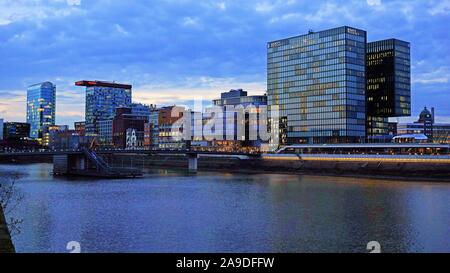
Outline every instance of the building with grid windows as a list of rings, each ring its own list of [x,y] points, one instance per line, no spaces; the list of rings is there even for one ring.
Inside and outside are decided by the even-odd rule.
[[[79,81],[74,84],[78,86],[86,86],[85,130],[86,136],[100,136],[100,128],[99,121],[109,120],[112,121],[115,115],[116,108],[121,107],[127,107],[131,105],[132,91],[132,86],[127,84],[122,84],[98,81]],[[108,129],[108,136],[103,136],[112,141],[110,133],[113,131]],[[105,128],[111,124],[111,122],[105,122]]]
[[[160,109],[155,106],[157,105],[151,105],[150,111],[149,120],[144,126],[144,144],[145,148],[149,149],[158,147],[159,131],[159,115]]]
[[[221,98],[213,100],[213,105],[222,109],[222,113],[218,115],[223,119],[221,131],[223,132],[222,138],[218,140],[213,141],[213,146],[220,147],[225,147],[233,151],[240,149],[243,147],[261,147],[262,141],[258,135],[261,126],[266,126],[267,118],[262,119],[261,111],[263,107],[267,106],[267,95],[256,95],[248,96],[248,92],[242,89],[230,90],[231,91],[221,93]],[[238,107],[242,107],[242,120],[239,120]],[[243,132],[239,132],[238,126],[242,125]],[[251,139],[250,134],[255,134],[256,139]],[[205,113],[206,119],[208,114],[212,113]],[[251,114],[253,118],[249,118]]]
[[[284,135],[280,135],[280,139],[287,139],[287,144],[308,143],[331,143],[364,142],[366,137],[366,100],[365,96],[366,82],[365,74],[366,70],[366,31],[346,26],[317,32],[311,31],[307,34],[290,38],[269,42],[267,59],[268,75],[267,95],[270,114],[278,108],[280,122],[286,123],[286,129],[281,131]]]
[[[395,39],[389,39],[367,43],[366,77],[367,77],[366,95],[367,101],[367,140],[370,142],[384,142],[389,141],[392,136],[389,135],[389,117],[411,116],[411,92],[410,61],[410,43]]]
[[[27,92],[27,121],[30,125],[30,137],[38,140],[38,141],[42,140],[43,136],[43,130],[45,126],[50,126],[55,124],[56,96],[56,87],[53,83],[49,82],[42,82],[44,83],[35,84],[28,87]]]
[[[29,138],[30,134],[30,124],[21,122],[6,122],[2,124],[3,129],[0,133],[3,135],[2,139],[4,139],[8,141],[20,141],[18,140]]]
[[[97,132],[96,137],[97,139],[99,144],[104,147],[112,147],[113,145],[113,119],[106,119],[102,120],[98,120],[96,121],[96,125],[98,129],[98,134]]]

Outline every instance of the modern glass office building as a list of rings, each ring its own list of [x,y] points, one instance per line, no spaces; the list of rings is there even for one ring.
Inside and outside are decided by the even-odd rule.
[[[121,107],[129,107],[131,103],[132,91],[132,86],[127,84],[122,84],[98,81],[79,81],[74,84],[78,86],[86,86],[86,88],[85,129],[87,136],[99,136],[100,132],[98,121],[103,120],[112,120],[115,115],[116,108]]]
[[[388,128],[388,118],[393,117],[410,116],[411,112],[411,88],[410,65],[410,43],[395,39],[389,39],[367,43],[367,87],[366,91],[367,101],[367,137],[369,142],[387,141],[389,137]]]
[[[35,84],[28,87],[27,92],[27,121],[30,125],[30,137],[36,139],[41,140],[43,136],[43,130],[45,126],[50,126],[55,124],[56,96],[56,87],[53,83],[49,82],[45,82],[43,83]]]
[[[307,34],[268,43],[268,103],[271,113],[277,107],[279,111],[279,117],[286,125],[285,136],[280,136],[282,140],[287,137],[288,144],[305,143],[331,143],[364,142],[366,135],[366,100],[365,96],[366,82],[365,74],[366,54],[366,31],[345,26],[337,28],[316,32],[311,31]]]

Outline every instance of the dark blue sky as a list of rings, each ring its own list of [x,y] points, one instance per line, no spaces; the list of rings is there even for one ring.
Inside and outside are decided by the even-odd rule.
[[[450,88],[450,37],[448,31],[450,23],[450,0],[422,1],[415,0],[405,1],[368,0],[350,1],[314,1],[290,0],[268,1],[260,0],[234,1],[182,0],[178,1],[64,0],[0,0],[0,118],[13,121],[25,121],[25,99],[27,86],[42,81],[53,81],[57,86],[57,124],[67,124],[84,119],[84,89],[73,84],[77,80],[86,79],[124,82],[133,84],[133,101],[162,105],[178,103],[182,104],[199,97],[208,100],[218,97],[220,92],[233,88],[244,88],[252,94],[264,93],[266,88],[266,46],[268,41],[306,33],[310,29],[319,30],[346,25],[367,30],[369,41],[394,37],[411,42],[412,50],[412,87],[414,120],[424,105],[436,106],[438,121],[450,122],[449,92]]]

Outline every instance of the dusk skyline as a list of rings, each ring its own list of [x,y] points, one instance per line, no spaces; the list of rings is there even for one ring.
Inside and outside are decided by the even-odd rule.
[[[3,61],[0,71],[0,118],[12,121],[25,121],[26,87],[39,82],[50,81],[57,85],[56,124],[68,124],[72,126],[74,121],[84,120],[85,89],[73,85],[77,80],[106,80],[133,84],[133,101],[162,105],[185,104],[198,97],[208,100],[220,97],[220,93],[233,88],[243,88],[251,94],[263,94],[266,90],[266,72],[267,42],[307,33],[309,29],[320,30],[346,25],[367,30],[369,41],[396,37],[411,43],[412,95],[412,117],[405,120],[415,120],[424,106],[436,107],[438,122],[450,122],[450,111],[448,107],[450,80],[450,61],[448,46],[450,39],[445,28],[450,16],[450,1],[384,1],[378,0],[356,1],[329,1],[313,4],[302,1],[201,1],[155,1],[153,5],[145,1],[122,3],[118,1],[48,0],[22,0],[16,1],[0,0],[0,56]]]

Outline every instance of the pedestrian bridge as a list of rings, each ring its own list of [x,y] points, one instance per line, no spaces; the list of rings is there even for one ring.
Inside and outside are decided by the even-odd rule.
[[[260,153],[243,153],[239,152],[235,153],[229,152],[205,151],[185,150],[164,150],[166,149],[140,150],[112,149],[108,150],[91,150],[83,147],[83,149],[65,150],[50,150],[28,151],[16,151],[0,152],[0,157],[8,157],[13,158],[31,156],[53,156],[54,174],[59,175],[95,176],[116,178],[125,177],[136,177],[142,175],[142,171],[132,168],[114,168],[110,166],[103,160],[102,155],[112,155],[117,154],[136,155],[140,154],[157,155],[183,155],[187,156],[188,162],[188,171],[194,173],[198,170],[198,157],[217,157],[232,158],[242,160],[246,160],[261,157]]]

